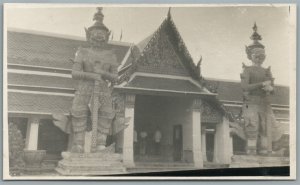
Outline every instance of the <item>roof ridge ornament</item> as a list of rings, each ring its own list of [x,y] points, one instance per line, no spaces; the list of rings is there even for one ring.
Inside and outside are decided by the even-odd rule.
[[[200,67],[202,63],[202,55],[201,55],[199,60],[197,64],[197,68],[201,68]]]

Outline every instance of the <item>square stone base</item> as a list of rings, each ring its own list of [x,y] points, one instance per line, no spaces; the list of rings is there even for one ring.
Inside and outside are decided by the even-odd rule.
[[[230,167],[233,168],[242,168],[261,167],[266,167],[285,166],[289,166],[289,157],[273,156],[268,156],[250,155],[235,155],[233,156],[232,157]]]
[[[106,175],[119,174],[123,174],[127,171],[123,165],[122,160],[122,156],[121,154],[113,153],[78,153],[62,152],[63,160],[59,161],[56,171],[62,175],[70,176],[74,176],[91,175]]]

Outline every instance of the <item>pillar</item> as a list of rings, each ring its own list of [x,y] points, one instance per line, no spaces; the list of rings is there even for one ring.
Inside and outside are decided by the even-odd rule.
[[[30,150],[37,150],[38,148],[38,140],[39,122],[39,118],[33,117],[28,119],[27,127],[26,140],[25,149]]]
[[[92,151],[92,131],[88,132],[85,132],[85,136],[83,137],[85,137],[84,148],[84,152],[89,153]]]
[[[203,161],[207,161],[206,145],[206,127],[204,126],[202,126],[201,133],[201,143],[203,144],[201,144],[203,159]]]
[[[134,111],[135,99],[135,95],[129,94],[128,93],[125,97],[125,118],[131,117],[130,118],[127,128],[126,127],[124,131],[123,150],[123,161],[125,166],[128,167],[133,167],[135,166],[134,161],[134,148],[133,144],[134,132]]]
[[[230,161],[231,163],[231,158],[233,155],[233,139],[230,133],[229,142],[229,149],[228,147],[229,153]]]
[[[203,158],[201,148],[201,125],[201,100],[199,99],[195,99],[193,103],[192,120],[192,129],[193,147],[193,159],[195,167],[199,168],[203,168]]]
[[[230,135],[229,122],[227,118],[223,117],[223,121],[222,122],[217,124],[216,127],[215,139],[214,144],[214,162],[216,163],[225,164],[229,164],[231,163],[230,140]]]

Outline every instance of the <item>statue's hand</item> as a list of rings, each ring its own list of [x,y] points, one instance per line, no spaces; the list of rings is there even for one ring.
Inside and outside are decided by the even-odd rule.
[[[274,88],[270,85],[267,85],[263,87],[263,90],[267,92],[269,92],[273,91]]]
[[[265,81],[261,84],[265,87],[266,86],[270,86],[271,85],[271,81],[269,80],[267,81]]]
[[[274,88],[270,85],[266,85],[268,86],[263,87],[263,90],[267,92],[270,92],[274,90]]]

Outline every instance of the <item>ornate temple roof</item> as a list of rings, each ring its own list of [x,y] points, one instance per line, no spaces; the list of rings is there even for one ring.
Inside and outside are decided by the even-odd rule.
[[[8,64],[17,64],[39,66],[68,69],[71,69],[72,65],[71,59],[73,59],[78,48],[79,47],[86,47],[88,43],[84,40],[78,40],[49,35],[41,33],[39,34],[27,32],[8,31],[7,38]],[[114,49],[116,52],[117,58],[119,63],[121,63],[129,49],[131,45],[119,44],[120,43],[109,42],[108,47]]]
[[[13,92],[9,91],[8,96],[8,113],[11,114],[11,113],[16,114],[35,114],[39,115],[48,116],[50,117],[53,113],[59,113],[68,114],[72,103],[73,96],[67,96],[55,95],[43,94],[39,92],[30,91],[33,93],[15,92]]]
[[[50,114],[56,111],[68,113],[71,103],[76,85],[76,81],[73,81],[71,77],[71,68],[72,64],[70,60],[74,55],[78,47],[86,45],[83,39],[68,38],[50,35],[24,32],[8,31],[7,38],[8,58],[8,113],[29,113]],[[148,77],[136,75],[129,83],[124,86],[129,88],[134,87],[142,89],[158,89],[176,93],[179,91],[183,94],[189,92],[192,94],[196,91],[201,94],[201,84],[197,84],[195,79],[184,76],[180,76],[181,80],[179,79],[166,78],[154,79]],[[206,79],[206,86],[212,93],[217,93],[217,97],[223,104],[226,108],[236,114],[240,111],[240,105],[242,102],[240,82],[230,82],[219,79]],[[140,44],[136,47],[126,43],[112,42],[109,45],[116,50],[119,63],[123,63],[123,67],[129,66],[127,65],[134,63],[141,54],[138,48],[142,48]],[[275,93],[271,98],[272,104],[281,105],[288,110],[289,100],[289,88],[285,86],[275,86]],[[220,107],[222,105],[214,99],[209,100]],[[151,42],[149,38],[145,40],[145,44]],[[238,104],[238,106],[231,106],[234,104]],[[211,89],[210,86],[216,86]],[[274,113],[278,115],[282,113],[280,113]]]
[[[157,94],[157,92],[164,93],[169,92],[171,96],[174,92],[186,95],[197,94],[202,96],[205,95],[211,95],[215,96],[215,94],[208,91],[202,86],[202,78],[200,72],[200,65],[198,68],[194,63],[186,47],[184,42],[179,33],[172,19],[170,10],[166,19],[161,24],[156,31],[137,44],[136,47],[140,52],[135,56],[136,60],[127,60],[127,63],[123,66],[128,66],[124,73],[125,84],[115,87],[118,90],[127,90],[125,91],[133,90],[140,93],[143,91],[152,92]]]
[[[169,9],[167,18],[164,20],[155,32],[147,37],[136,45],[140,52],[140,56],[136,59],[138,60],[132,62],[132,68],[136,68],[129,73],[130,76],[134,71],[138,71],[150,73],[165,74],[171,71],[173,72],[172,75],[178,75],[189,76],[195,80],[200,84],[202,79],[199,67],[196,66],[183,40],[180,35],[172,18],[171,14]],[[166,58],[170,58],[177,61],[173,62],[165,60]],[[163,65],[167,65],[170,67],[167,69],[162,69],[166,66]],[[156,70],[159,68],[160,71]],[[154,68],[156,69],[149,69]]]

